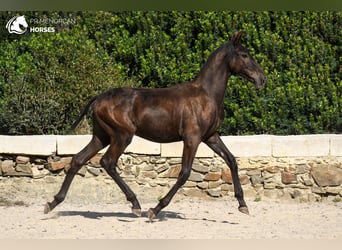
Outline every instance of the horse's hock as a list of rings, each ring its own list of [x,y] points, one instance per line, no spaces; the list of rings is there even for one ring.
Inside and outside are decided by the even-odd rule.
[[[342,201],[342,135],[311,135],[309,136],[247,136],[237,137],[233,136],[223,137],[225,143],[237,157],[240,181],[246,197],[257,200],[266,198],[283,199],[300,202],[328,201]],[[46,199],[57,190],[69,166],[72,154],[79,151],[89,140],[89,136],[69,136],[29,137],[20,137],[0,136],[0,197],[8,199],[12,197],[38,197]],[[163,196],[175,182],[181,168],[181,157],[182,143],[161,144],[148,142],[139,138],[134,138],[133,142],[119,160],[118,169],[122,177],[137,194],[140,200],[153,201]],[[222,159],[210,151],[206,146],[201,144],[192,168],[191,175],[178,194],[183,195],[207,198],[234,197],[231,172]],[[124,201],[124,197],[99,164],[101,153],[89,161],[78,173],[78,180],[71,188],[70,199],[83,199],[109,202],[116,199]],[[25,150],[25,143],[29,148]]]

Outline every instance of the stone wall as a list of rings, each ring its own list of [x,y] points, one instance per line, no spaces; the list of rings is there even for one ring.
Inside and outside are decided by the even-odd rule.
[[[303,140],[297,137],[277,137],[275,141],[273,136],[244,137],[239,141],[237,137],[226,137],[222,139],[227,143],[228,139],[232,145],[244,147],[231,150],[237,157],[240,180],[246,197],[258,200],[264,197],[275,199],[283,199],[301,202],[329,200],[336,201],[342,201],[342,158],[340,151],[341,136],[321,135],[308,137],[313,141]],[[146,146],[145,142],[137,139],[120,158],[118,165],[118,170],[123,179],[131,186],[142,188],[153,188],[167,190],[174,184],[181,168],[181,144],[165,144],[163,148],[158,144],[151,143]],[[8,152],[0,152],[0,182],[13,178],[23,177],[30,179],[32,183],[44,181],[48,183],[54,182],[54,178],[61,178],[68,169],[73,154],[79,150],[80,145],[76,146],[80,142],[79,137],[72,138],[73,148],[71,154],[66,148],[71,146],[67,142],[71,137],[63,137],[57,145],[57,150],[48,155],[21,154]],[[191,175],[179,193],[190,196],[207,197],[212,197],[216,198],[234,195],[231,174],[229,169],[220,157],[214,154],[202,144],[192,167]],[[102,154],[98,154],[82,167],[78,174],[80,178],[108,179],[107,175],[100,166],[99,162]],[[293,151],[294,147],[298,150],[298,141],[304,145],[301,151]],[[247,155],[256,151],[260,156]],[[82,144],[89,142],[89,136]],[[150,150],[152,153],[147,154],[143,151]]]

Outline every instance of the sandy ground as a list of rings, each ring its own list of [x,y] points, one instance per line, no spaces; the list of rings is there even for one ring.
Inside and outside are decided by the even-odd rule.
[[[70,202],[66,201],[49,214],[43,214],[43,203],[35,202],[28,204],[9,204],[0,206],[0,239],[7,239],[133,239],[245,239],[342,239],[342,202],[308,203],[286,203],[279,201],[260,201],[246,200],[250,210],[250,216],[238,212],[236,200],[227,200],[211,201],[189,197],[185,197],[180,199],[176,199],[158,215],[154,222],[149,222],[146,211],[142,213],[142,217],[137,217],[131,213],[129,204],[124,202],[115,204],[101,203],[90,203]],[[147,211],[149,207],[154,207],[157,203],[142,203],[142,210]]]

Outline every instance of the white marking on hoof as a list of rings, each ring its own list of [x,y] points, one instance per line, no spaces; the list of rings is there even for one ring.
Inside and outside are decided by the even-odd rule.
[[[139,217],[141,217],[142,213],[141,214],[141,209],[133,209],[132,207],[132,213]]]
[[[148,211],[148,217],[150,222],[154,222],[153,221],[156,217],[156,215],[154,213],[152,208],[151,207]]]
[[[238,210],[242,213],[249,215],[249,212],[248,207],[239,207]]]
[[[46,203],[44,207],[44,214],[46,214],[50,212],[51,210],[50,205],[49,207],[49,203]]]

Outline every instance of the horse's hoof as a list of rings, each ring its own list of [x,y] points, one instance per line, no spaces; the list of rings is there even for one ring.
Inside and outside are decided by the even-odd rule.
[[[141,217],[142,213],[141,214],[141,209],[136,209],[132,208],[132,213],[139,217]]]
[[[151,207],[148,211],[148,217],[150,222],[152,222],[156,217],[156,216],[152,208]]]
[[[239,207],[238,210],[242,213],[249,215],[249,212],[248,207]]]
[[[51,209],[49,203],[46,203],[44,207],[44,214],[50,213],[49,212],[53,209]]]

